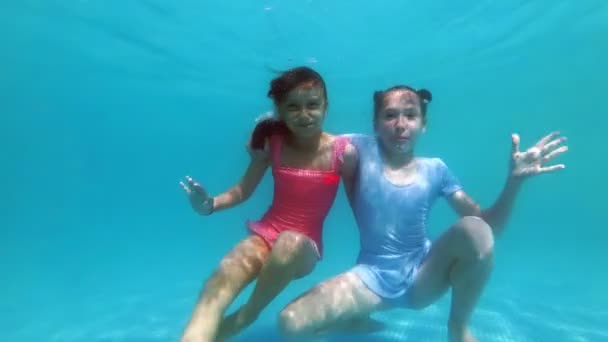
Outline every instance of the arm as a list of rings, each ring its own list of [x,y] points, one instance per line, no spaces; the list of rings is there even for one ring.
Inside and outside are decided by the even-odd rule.
[[[268,144],[264,150],[256,151],[249,149],[251,160],[247,169],[239,182],[231,188],[217,196],[213,197],[209,196],[203,187],[189,176],[186,177],[187,182],[180,182],[188,196],[193,209],[201,215],[209,215],[214,212],[235,206],[243,202],[249,198],[261,180],[270,163],[268,156]]]
[[[512,149],[509,175],[499,196],[492,206],[484,210],[480,209],[479,205],[462,190],[457,191],[447,198],[451,206],[460,216],[477,216],[483,218],[492,228],[496,236],[500,235],[504,229],[512,211],[516,197],[524,181],[531,176],[554,171],[565,168],[563,164],[544,167],[544,164],[563,152],[567,151],[567,146],[560,146],[566,139],[563,137],[556,137],[560,133],[554,132],[543,138],[532,147],[524,152],[519,152],[519,135],[512,135]]]
[[[255,158],[251,160],[247,169],[239,182],[228,190],[212,198],[213,208],[212,206],[212,212],[214,212],[233,207],[247,200],[252,194],[264,175],[269,165],[268,159]]]
[[[496,237],[501,234],[509,218],[513,208],[516,196],[520,188],[522,183],[521,179],[512,177],[508,177],[505,185],[498,198],[491,207],[482,210],[479,205],[465,192],[460,190],[448,197],[448,201],[451,207],[461,216],[475,216],[480,217],[490,225]]]

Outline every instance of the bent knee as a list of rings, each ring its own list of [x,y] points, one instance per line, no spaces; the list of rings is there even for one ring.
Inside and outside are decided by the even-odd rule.
[[[286,337],[295,337],[303,335],[306,329],[303,323],[298,319],[298,315],[294,309],[288,307],[279,313],[278,322],[279,329],[282,335]]]
[[[462,240],[462,245],[472,257],[483,260],[492,258],[494,250],[494,236],[491,228],[482,218],[474,216],[465,216],[460,220],[456,226],[459,236]]]
[[[290,231],[285,231],[280,234],[275,243],[272,250],[272,254],[276,261],[282,264],[290,264],[294,262],[294,260],[298,259],[303,255],[305,255],[313,249],[312,244],[309,238],[302,234]]]

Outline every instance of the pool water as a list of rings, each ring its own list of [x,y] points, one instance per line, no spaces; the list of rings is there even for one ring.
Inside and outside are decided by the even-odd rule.
[[[3,190],[0,211],[0,341],[177,341],[204,282],[227,251],[245,236],[245,220],[259,218],[271,202],[272,180],[269,172],[252,197],[239,207],[204,218],[193,213],[178,183],[185,174],[198,178],[213,195],[225,190],[239,180],[249,159],[243,147],[257,117],[273,108],[265,93],[276,71],[305,64],[319,71],[327,81],[330,107],[324,128],[333,133],[371,133],[372,91],[400,83],[432,89],[434,98],[429,110],[428,131],[419,144],[419,155],[442,157],[476,200],[488,207],[498,195],[506,175],[511,133],[520,133],[525,148],[555,129],[567,136],[570,151],[556,162],[567,164],[565,170],[531,179],[522,190],[506,233],[496,244],[496,268],[473,317],[471,328],[480,341],[608,341],[608,283],[604,197],[607,166],[602,133],[608,125],[605,81],[608,77],[608,3],[602,0],[560,1],[503,1],[473,0],[457,2],[341,1],[271,1],[251,2],[134,0],[130,1],[47,1],[21,0],[0,3],[0,73],[0,185]],[[312,274],[293,283],[271,303],[256,322],[238,337],[237,341],[280,340],[274,321],[281,308],[311,286],[353,266],[359,237],[342,189],[324,226],[325,257]],[[398,310],[376,314],[388,329],[373,334],[328,336],[326,341],[445,341],[449,294],[424,311]],[[457,218],[442,200],[432,210],[429,233],[435,238]],[[233,304],[230,311],[244,303],[251,290],[249,286]]]

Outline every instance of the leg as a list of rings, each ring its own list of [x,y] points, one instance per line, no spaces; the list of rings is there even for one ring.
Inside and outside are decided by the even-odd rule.
[[[334,328],[340,328],[342,324],[355,320],[359,322],[364,321],[370,313],[381,308],[382,304],[382,299],[368,289],[358,276],[352,272],[346,272],[316,286],[289,304],[279,315],[279,325],[283,334],[290,338],[308,340],[319,333],[328,331]]]
[[[235,335],[255,321],[261,312],[290,282],[311,272],[316,264],[318,257],[314,243],[307,237],[296,232],[284,231],[279,236],[273,246],[270,255],[260,271],[255,288],[247,303],[236,312],[225,319],[220,330],[221,339]]]
[[[491,228],[481,219],[477,217],[465,217],[443,234],[434,244],[427,258],[423,264],[408,294],[409,303],[415,308],[423,308],[440,298],[451,285],[452,291],[451,308],[448,327],[449,341],[475,341],[468,328],[468,321],[481,294],[492,269],[493,263],[493,247],[494,241]]]
[[[243,288],[255,278],[269,254],[269,249],[265,242],[259,236],[250,236],[232,249],[223,259],[218,268],[206,283],[195,307],[194,311],[182,337],[182,342],[193,342],[214,341],[218,328],[225,310]]]

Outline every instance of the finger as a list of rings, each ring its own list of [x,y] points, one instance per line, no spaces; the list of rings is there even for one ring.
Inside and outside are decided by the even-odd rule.
[[[195,181],[192,177],[188,176],[186,176],[186,180],[187,180],[190,186],[195,186],[196,182]]]
[[[538,161],[542,156],[541,155],[541,150],[537,147],[535,146],[530,148],[522,155],[524,155],[523,160],[530,162]]]
[[[198,194],[206,194],[205,189],[197,182],[193,182],[191,186],[192,191],[197,193]]]
[[[188,180],[188,184],[190,191],[191,192],[195,192],[206,196],[208,194],[207,193],[200,183],[196,182],[192,177],[188,176],[186,176],[187,182]]]
[[[192,181],[190,184],[190,190],[198,195],[205,197],[207,197],[207,193],[203,186],[199,183],[193,180]]]
[[[543,148],[543,152],[547,152],[552,149],[556,147],[568,139],[565,137],[561,137],[559,138],[554,140],[546,144]]]
[[[512,134],[512,153],[515,153],[519,151],[520,138],[518,134]]]
[[[558,155],[563,153],[567,151],[568,149],[568,147],[567,146],[563,146],[547,154],[543,157],[543,159],[545,162],[550,160],[557,156]]]
[[[564,164],[557,164],[559,165],[554,165],[552,166],[540,168],[538,173],[547,173],[552,172],[566,168]]]
[[[191,189],[184,183],[181,181],[180,180],[180,184],[183,188],[185,192],[189,194],[191,193]]]
[[[546,144],[549,141],[559,134],[559,132],[555,131],[554,131],[542,138],[536,145],[537,146],[542,146]]]

